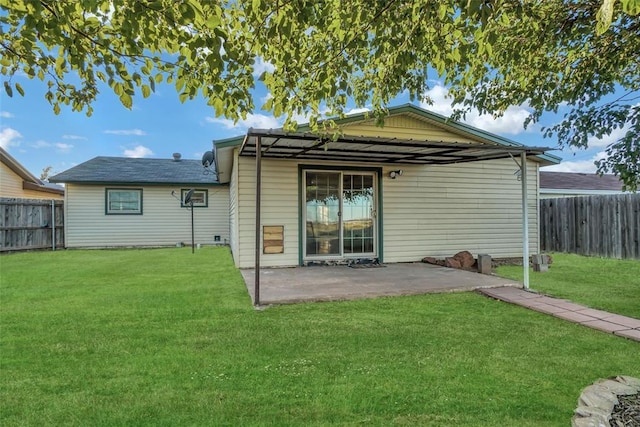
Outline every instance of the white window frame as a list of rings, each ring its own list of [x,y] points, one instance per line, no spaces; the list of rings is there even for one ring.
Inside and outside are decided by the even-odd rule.
[[[198,195],[202,194],[202,202],[195,202],[194,200],[193,207],[196,208],[204,208],[208,207],[208,189],[194,189],[194,193],[192,197],[192,201]],[[181,189],[181,207],[187,208],[192,206],[190,204],[185,204],[184,202],[186,194],[192,189]]]
[[[143,188],[105,188],[105,215],[143,215]],[[123,209],[121,204],[121,209],[112,209],[111,195],[116,192],[121,193],[125,192],[130,193],[137,194],[137,207],[134,209]]]

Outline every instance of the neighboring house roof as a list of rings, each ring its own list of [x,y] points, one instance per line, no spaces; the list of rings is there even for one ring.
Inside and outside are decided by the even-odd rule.
[[[124,184],[149,185],[182,184],[207,185],[218,184],[215,172],[204,168],[200,160],[149,159],[145,158],[109,157],[100,156],[83,163],[50,178],[51,182],[95,184]]]
[[[14,158],[4,149],[0,146],[0,161],[23,180],[23,189],[30,190],[39,191],[47,193],[62,195],[64,194],[64,188],[58,185],[48,183],[39,179],[30,172]]]
[[[616,175],[602,175],[583,173],[559,172],[550,172],[540,171],[540,192],[544,193],[595,194],[621,193],[623,184]]]

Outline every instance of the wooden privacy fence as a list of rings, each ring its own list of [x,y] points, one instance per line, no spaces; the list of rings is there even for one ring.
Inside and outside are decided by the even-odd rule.
[[[541,250],[545,251],[566,252],[584,255],[628,259],[640,259],[640,194],[620,194],[562,198],[542,199],[540,203],[540,228]]]
[[[0,252],[17,251],[35,249],[55,249],[64,247],[64,205],[62,200],[51,200],[8,198],[0,198]]]

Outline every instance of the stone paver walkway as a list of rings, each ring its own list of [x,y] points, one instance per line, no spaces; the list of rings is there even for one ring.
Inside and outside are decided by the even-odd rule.
[[[640,320],[633,318],[607,312],[586,307],[567,300],[555,298],[513,287],[500,287],[488,289],[480,289],[479,292],[487,296],[506,302],[511,303],[589,327],[631,339],[640,342]]]

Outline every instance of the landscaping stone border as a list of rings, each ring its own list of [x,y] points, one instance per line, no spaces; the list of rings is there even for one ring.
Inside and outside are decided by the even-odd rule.
[[[578,407],[575,411],[571,422],[572,427],[611,427],[609,420],[615,406],[619,403],[618,396],[623,395],[634,395],[640,393],[640,379],[627,376],[618,376],[607,379],[600,379],[584,389],[578,401]]]

